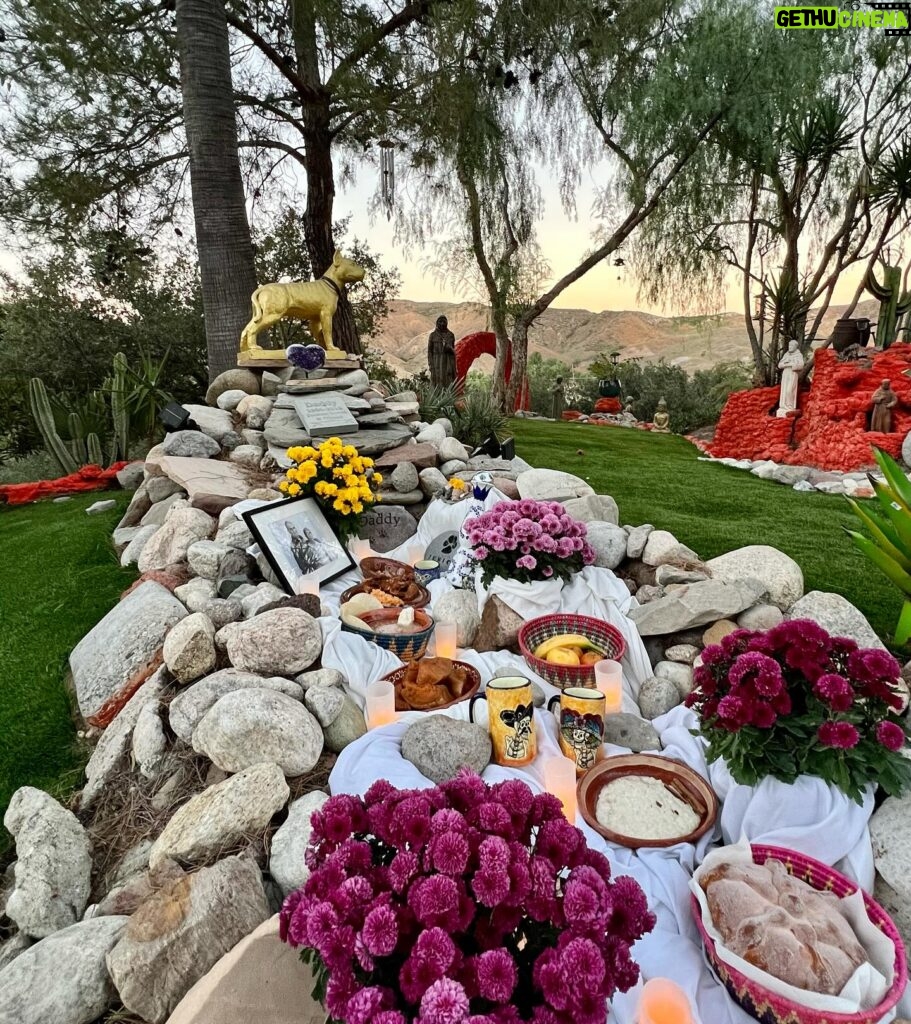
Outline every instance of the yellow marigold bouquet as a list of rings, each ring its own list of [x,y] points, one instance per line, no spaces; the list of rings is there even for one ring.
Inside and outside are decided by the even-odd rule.
[[[313,497],[318,503],[329,522],[343,541],[359,532],[361,514],[366,506],[379,499],[375,490],[382,482],[382,476],[373,469],[374,463],[371,458],[359,455],[355,446],[344,444],[339,438],[333,437],[325,441],[317,448],[310,446],[296,446],[288,449],[287,455],[296,464],[287,470],[285,479],[278,485],[281,491],[291,497]]]

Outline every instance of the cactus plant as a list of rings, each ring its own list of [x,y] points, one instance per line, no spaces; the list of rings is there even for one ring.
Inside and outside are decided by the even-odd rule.
[[[126,380],[128,371],[126,357],[123,353],[117,352],[113,360],[113,374],[110,391],[110,399],[113,422],[116,453],[113,457],[128,458],[130,417],[127,402],[128,398]]]
[[[88,464],[102,466],[104,458],[101,443],[96,433],[89,433],[86,438]]]
[[[42,380],[36,377],[29,381],[29,397],[32,414],[48,450],[66,475],[75,473],[79,468],[74,457],[57,431],[52,410],[45,386]]]
[[[76,412],[69,412],[67,419],[69,438],[69,448],[78,465],[85,465],[87,461],[87,452],[82,419]]]
[[[872,265],[868,270],[865,279],[865,286],[880,303],[880,307],[877,331],[877,338],[881,348],[886,349],[897,339],[899,321],[911,308],[911,291],[901,291],[901,267],[887,264],[883,259],[883,283],[878,282]]]

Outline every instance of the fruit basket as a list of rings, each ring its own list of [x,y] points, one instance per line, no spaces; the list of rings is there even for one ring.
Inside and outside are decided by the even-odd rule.
[[[605,659],[621,660],[625,652],[625,641],[619,630],[604,621],[583,615],[561,613],[543,616],[527,621],[519,630],[518,638],[520,650],[528,667],[557,688],[595,686],[594,661]],[[561,647],[579,647],[598,655],[590,664],[571,663],[560,664],[547,659],[547,654],[553,655],[553,649]],[[545,653],[539,656],[543,646]],[[553,642],[562,639],[562,644]]]
[[[889,915],[870,895],[863,891],[862,896],[870,921],[891,940],[895,950],[893,983],[878,1005],[870,1009],[848,1014],[817,1010],[794,1002],[779,993],[773,992],[741,973],[718,957],[714,941],[705,928],[699,903],[694,894],[690,898],[696,926],[702,939],[708,961],[731,995],[744,1011],[764,1024],[878,1024],[899,1001],[908,981],[906,955],[902,940]],[[771,857],[782,862],[790,874],[803,880],[816,889],[831,892],[839,898],[857,891],[858,886],[844,875],[822,863],[793,850],[765,845],[751,845],[754,863],[761,864]]]

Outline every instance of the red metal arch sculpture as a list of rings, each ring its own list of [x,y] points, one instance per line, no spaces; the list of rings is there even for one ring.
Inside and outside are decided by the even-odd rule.
[[[461,338],[455,345],[456,365],[456,389],[461,394],[470,368],[477,358],[482,355],[496,356],[496,335],[492,332],[475,332]],[[515,406],[515,410],[527,410],[529,406],[529,385],[526,377],[517,394]],[[511,377],[512,367],[511,346],[507,352],[506,359],[505,378],[508,386]]]

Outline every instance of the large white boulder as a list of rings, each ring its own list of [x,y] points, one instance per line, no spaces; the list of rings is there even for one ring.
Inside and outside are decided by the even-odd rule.
[[[774,547],[758,544],[736,549],[709,560],[706,565],[714,578],[729,582],[747,578],[759,579],[766,586],[769,601],[785,612],[804,594],[804,583],[802,570],[794,559]]]

